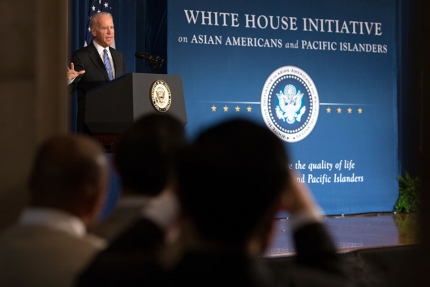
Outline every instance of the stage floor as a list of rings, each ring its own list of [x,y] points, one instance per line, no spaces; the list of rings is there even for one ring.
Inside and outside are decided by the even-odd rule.
[[[374,213],[367,214],[338,216],[327,216],[324,222],[335,241],[336,246],[339,252],[346,252],[361,249],[403,245],[418,244],[420,239],[420,226],[417,214]],[[274,257],[291,256],[295,254],[294,246],[289,228],[289,219],[277,219],[275,223],[274,237],[272,243],[265,253],[264,257]]]

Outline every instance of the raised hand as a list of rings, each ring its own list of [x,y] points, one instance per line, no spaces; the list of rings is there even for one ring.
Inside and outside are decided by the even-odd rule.
[[[281,208],[288,211],[293,215],[298,212],[308,212],[312,213],[316,215],[322,213],[322,210],[316,202],[307,186],[304,184],[300,183],[296,180],[297,176],[295,173],[291,172],[290,174],[291,178],[291,183],[287,190],[284,193],[281,200]]]
[[[67,66],[67,79],[70,81],[74,79],[78,76],[85,73],[85,70],[80,71],[78,72],[74,70],[74,65],[75,64],[71,63],[71,67],[70,70]]]

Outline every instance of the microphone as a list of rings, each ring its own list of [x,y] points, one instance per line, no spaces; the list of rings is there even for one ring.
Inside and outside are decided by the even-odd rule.
[[[151,54],[144,52],[136,52],[135,55],[135,57],[139,59],[143,59],[148,61],[152,61],[156,60]]]
[[[143,59],[147,61],[150,65],[151,71],[153,73],[161,67],[164,62],[164,59],[163,59],[157,55],[154,56],[146,52],[136,52],[135,55],[135,57],[139,59]]]

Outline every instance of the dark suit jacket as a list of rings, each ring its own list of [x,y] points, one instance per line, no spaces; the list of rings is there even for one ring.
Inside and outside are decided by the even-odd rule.
[[[76,71],[85,70],[85,73],[79,76],[70,84],[72,92],[77,89],[78,99],[78,105],[77,128],[78,132],[90,133],[84,125],[85,113],[85,103],[87,91],[96,87],[109,81],[109,77],[102,60],[93,43],[92,43],[87,46],[78,50],[73,53],[71,62],[73,63]],[[120,52],[110,47],[110,53],[111,53],[115,70],[115,78],[125,75],[126,72],[124,55]]]
[[[140,233],[142,251],[135,247],[132,248],[134,252],[127,251],[128,246],[132,246],[140,240],[121,244],[122,248],[117,245],[113,246],[102,252],[87,270],[80,279],[80,286],[218,286],[255,286],[274,287],[281,286],[288,287],[293,286],[350,287],[350,280],[346,277],[344,268],[336,252],[333,242],[322,224],[311,224],[300,229],[294,235],[297,253],[294,263],[288,266],[276,264],[270,264],[267,259],[251,257],[243,253],[232,251],[223,253],[218,251],[192,252],[187,253],[173,270],[166,271],[156,265],[156,261],[145,256],[146,249],[155,242],[144,243],[143,238],[148,238],[143,228],[139,230],[135,229],[122,238],[132,238],[134,233]],[[118,253],[120,249],[124,251]]]
[[[100,253],[90,265],[80,278],[78,286],[141,286],[140,278],[147,278],[145,283],[149,286],[157,286],[162,282],[158,282],[159,278],[166,278],[162,274],[165,272],[157,265],[157,256],[159,252],[164,244],[164,234],[162,230],[150,220],[146,219],[141,219],[137,221],[120,236],[113,241],[109,247],[108,251]]]
[[[346,287],[352,285],[347,277],[342,263],[337,254],[333,243],[323,225],[315,223],[302,228],[294,234],[297,254],[294,261],[288,266],[284,265],[270,264],[270,259],[251,257],[238,252],[210,252],[188,253],[178,265],[170,274],[168,286],[213,286],[282,287],[302,286],[311,287]]]

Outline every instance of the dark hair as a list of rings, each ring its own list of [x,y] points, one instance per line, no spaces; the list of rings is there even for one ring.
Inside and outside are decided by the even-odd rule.
[[[274,212],[275,205],[281,194],[289,182],[289,176],[287,168],[287,157],[282,143],[273,133],[266,128],[245,120],[234,120],[219,125],[204,132],[197,138],[190,150],[184,166],[181,170],[181,178],[180,199],[185,212],[190,216],[201,235],[207,238],[225,242],[234,242],[239,243],[249,238],[263,219]]]
[[[151,196],[157,195],[163,190],[165,186],[175,181],[177,176],[177,161],[182,151],[186,148],[187,144],[183,124],[173,117],[166,114],[151,114],[140,118],[133,124],[131,128],[120,137],[116,154],[116,163],[121,179],[122,185],[130,191]]]
[[[78,209],[85,203],[99,195],[100,190],[101,176],[107,175],[107,162],[105,158],[103,161],[103,152],[99,144],[88,138],[81,136],[57,136],[44,143],[37,151],[34,162],[29,181],[30,195],[31,204],[35,206],[53,207],[65,210],[75,214]]]

